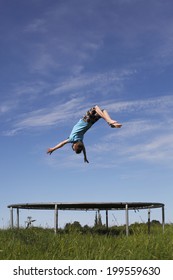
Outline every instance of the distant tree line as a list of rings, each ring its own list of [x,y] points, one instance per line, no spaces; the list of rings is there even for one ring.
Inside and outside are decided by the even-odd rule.
[[[102,223],[102,218],[100,212],[101,211],[97,211],[95,215],[94,224],[94,226],[90,226],[86,225],[82,226],[78,221],[74,221],[73,223],[66,223],[64,229],[60,229],[59,231],[65,233],[73,232],[90,233],[98,233],[103,234],[118,235],[125,234],[125,225],[117,226],[112,226],[107,228],[105,224]],[[140,231],[144,232],[144,230],[147,234],[148,230],[148,223],[134,223],[129,226],[129,233],[140,232]],[[157,220],[152,220],[150,223],[151,227],[158,226],[162,226],[160,222]]]

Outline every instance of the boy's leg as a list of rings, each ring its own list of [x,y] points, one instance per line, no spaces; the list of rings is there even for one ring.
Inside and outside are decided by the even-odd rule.
[[[105,110],[102,111],[99,106],[96,105],[95,108],[96,111],[99,115],[101,117],[112,127],[120,128],[122,125],[116,121],[111,119],[111,118],[107,111]]]

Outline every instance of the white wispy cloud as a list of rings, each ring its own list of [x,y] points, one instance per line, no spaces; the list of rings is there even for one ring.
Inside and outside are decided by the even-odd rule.
[[[116,70],[100,73],[89,74],[81,75],[76,76],[78,77],[69,78],[64,81],[51,91],[50,94],[57,94],[65,92],[69,92],[74,89],[79,90],[82,88],[84,91],[85,87],[92,86],[93,88],[92,92],[100,90],[100,94],[106,95],[105,94],[105,90],[106,86],[110,89],[111,85],[113,85],[114,89],[114,91],[122,87],[123,83],[128,79],[133,76],[136,72],[130,69],[125,69],[117,71]]]
[[[138,133],[139,135],[142,131],[145,132],[160,129],[165,126],[163,113],[168,111],[173,105],[173,96],[166,96],[164,97],[154,98],[150,99],[120,102],[105,102],[104,107],[109,112],[114,112],[114,113],[126,111],[127,114],[131,114],[132,111],[142,112],[142,114],[139,113],[133,121],[131,123],[127,121],[124,125],[124,129],[118,133],[122,136],[129,136]],[[84,109],[87,110],[86,106],[89,106],[89,102],[86,103],[85,96],[81,97],[77,96],[64,103],[54,106],[50,106],[47,108],[38,109],[24,114],[20,114],[20,118],[18,115],[19,122],[17,119],[11,128],[11,130],[17,129],[17,131],[25,129],[38,127],[49,126],[54,125],[58,123],[63,123],[67,120],[71,120],[71,115],[75,119],[80,118],[83,113],[84,115]],[[159,122],[154,123],[152,117],[155,113],[159,114]],[[147,120],[145,120],[142,115],[145,111],[147,111]],[[167,120],[170,126],[171,121],[171,117]]]
[[[35,19],[30,23],[23,28],[24,32],[28,32],[32,33],[37,32],[45,32],[47,31],[46,24],[45,20],[40,18],[36,19]]]
[[[78,116],[78,110],[76,113],[76,108],[80,108],[82,102],[82,98],[75,98],[71,100],[59,105],[52,108],[46,109],[48,108],[36,110],[26,114],[24,114],[20,116],[20,120],[15,122],[12,129],[10,130],[13,132],[7,131],[8,135],[10,135],[14,134],[19,131],[26,129],[35,128],[40,128],[46,126],[56,125],[57,123],[60,124],[64,123],[68,120],[69,121],[76,117],[77,114]]]
[[[17,108],[18,104],[18,100],[14,100],[10,101],[6,101],[5,103],[5,101],[1,103],[0,108],[0,114],[1,116],[5,115],[4,116],[9,114],[10,112],[15,110]]]
[[[168,132],[163,135],[159,134],[156,138],[152,133],[152,137],[150,137],[150,140],[131,146],[127,147],[126,148],[123,152],[123,154],[127,156],[130,160],[143,160],[157,163],[158,164],[163,164],[167,163],[168,166],[173,167],[173,160],[172,162],[173,154],[173,134],[172,134]]]
[[[29,82],[27,81],[16,84],[13,85],[13,89],[11,91],[11,95],[13,95],[14,99],[18,98],[16,99],[22,100],[22,98],[26,100],[26,98],[28,98],[32,100],[39,96],[39,95],[44,89],[48,87],[48,84],[42,80],[37,80],[34,82]]]
[[[112,101],[111,103],[107,103],[106,105],[108,109],[109,110],[113,112],[120,112],[126,111],[130,112],[139,111],[148,111],[152,114],[159,113],[164,112],[162,111],[168,112],[168,108],[172,110],[173,106],[173,96],[171,95],[165,95],[167,96],[163,96],[152,98],[137,100],[130,101],[116,102]]]
[[[173,135],[172,131],[173,123],[173,119],[168,120],[171,122],[167,123],[163,120],[158,121],[155,119],[149,122],[146,120],[141,120],[131,121],[124,123],[122,129],[114,131],[99,139],[98,143],[93,144],[93,146],[89,147],[89,151],[97,157],[98,154],[100,158],[109,154],[109,158],[111,163],[110,166],[115,166],[118,158],[119,162],[125,162],[127,163],[132,161],[135,162],[139,161],[143,162],[147,162],[166,165],[172,168],[173,166]]]
[[[146,136],[147,132],[149,135],[151,132],[153,133],[157,131],[161,130],[165,123],[162,121],[163,122],[152,121],[142,119],[140,120],[136,120],[128,121],[124,123],[122,129],[118,130],[118,137],[120,137],[122,139],[129,139],[132,137],[142,136],[144,133]],[[116,136],[114,132],[113,132],[106,136],[106,140],[110,140],[116,138]]]
[[[38,75],[42,74],[46,75],[49,75],[52,70],[57,70],[59,69],[61,65],[56,58],[52,55],[51,51],[48,51],[45,46],[39,46],[37,45],[36,49],[37,55],[32,58],[31,61],[28,62],[31,74],[32,72],[39,74]]]
[[[3,114],[7,112],[11,109],[11,106],[10,106],[6,104],[2,104],[1,106],[0,104],[0,114]]]

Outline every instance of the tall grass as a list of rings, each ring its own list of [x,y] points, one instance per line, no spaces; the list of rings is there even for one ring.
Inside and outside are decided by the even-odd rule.
[[[97,260],[137,260],[164,260],[173,259],[173,225],[166,225],[164,235],[162,232],[161,228],[157,226],[152,229],[152,233],[148,235],[145,228],[139,227],[135,227],[131,229],[131,233],[127,238],[124,234],[116,235],[112,234],[94,233],[84,233],[78,230],[72,230],[69,232],[61,232],[55,235],[52,230],[38,228],[22,229],[14,229],[0,230],[0,260],[47,260],[45,259],[53,260]]]

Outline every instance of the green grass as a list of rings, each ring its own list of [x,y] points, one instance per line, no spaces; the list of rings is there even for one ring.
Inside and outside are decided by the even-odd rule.
[[[69,260],[134,260],[173,260],[173,225],[166,225],[164,235],[160,226],[156,226],[152,227],[150,236],[149,234],[148,236],[146,227],[139,226],[130,227],[130,234],[127,238],[122,232],[117,235],[113,233],[106,234],[94,232],[88,232],[84,233],[79,230],[72,230],[69,232],[62,231],[56,235],[54,234],[52,230],[39,228],[21,229],[13,229],[0,230],[0,259],[3,260]]]

